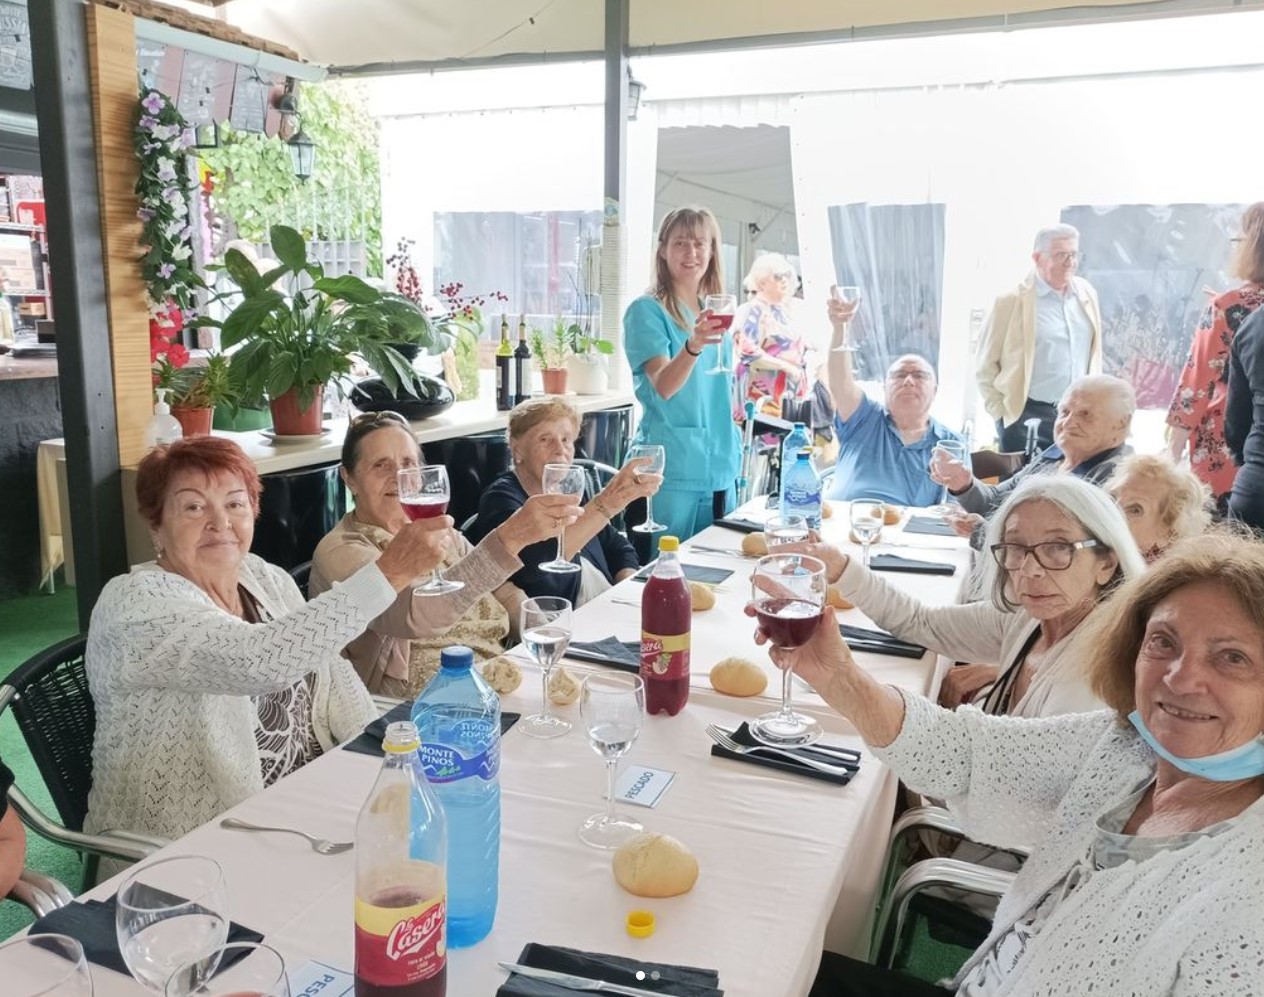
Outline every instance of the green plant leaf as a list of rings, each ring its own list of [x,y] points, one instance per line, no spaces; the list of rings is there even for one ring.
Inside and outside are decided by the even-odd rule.
[[[344,275],[337,277],[322,277],[314,282],[314,288],[335,298],[355,304],[369,305],[379,302],[383,294],[355,275]]]
[[[221,348],[229,348],[250,337],[258,336],[269,323],[268,319],[276,310],[284,310],[286,305],[284,297],[277,291],[269,289],[261,292],[255,297],[246,297],[224,321],[221,330]]]
[[[274,225],[270,230],[270,244],[273,252],[278,260],[291,270],[297,272],[305,268],[309,262],[307,258],[307,245],[302,235],[294,229],[284,225]]]
[[[243,293],[248,297],[263,290],[265,286],[256,266],[240,251],[236,249],[230,249],[225,256],[225,268],[234,282],[239,286]]]

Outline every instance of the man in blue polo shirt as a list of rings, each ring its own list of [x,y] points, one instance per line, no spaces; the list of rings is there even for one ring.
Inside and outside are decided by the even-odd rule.
[[[897,358],[888,370],[885,383],[885,406],[869,399],[854,378],[850,352],[832,349],[842,343],[846,325],[857,305],[831,300],[828,307],[833,333],[828,360],[828,379],[835,410],[834,428],[839,444],[839,456],[827,499],[874,498],[902,506],[928,506],[940,501],[943,488],[929,477],[930,454],[938,442],[961,439],[929,414],[938,387],[934,371],[926,360],[913,354]]]

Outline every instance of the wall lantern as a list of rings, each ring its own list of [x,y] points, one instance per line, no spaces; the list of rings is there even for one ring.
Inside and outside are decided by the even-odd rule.
[[[627,109],[627,120],[632,121],[637,120],[640,104],[645,87],[643,83],[633,77],[630,66],[629,65],[627,83],[628,94]]]
[[[315,160],[316,144],[300,129],[289,139],[287,144],[290,152],[294,175],[301,181],[306,181],[313,173]]]

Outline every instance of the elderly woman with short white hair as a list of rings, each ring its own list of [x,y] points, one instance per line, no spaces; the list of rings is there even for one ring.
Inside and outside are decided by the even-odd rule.
[[[787,393],[796,400],[807,399],[810,389],[807,362],[807,347],[802,338],[792,329],[792,317],[787,303],[795,291],[797,280],[795,269],[781,253],[765,253],[756,258],[744,282],[755,294],[737,309],[732,325],[738,362],[736,402],[740,411],[743,401],[767,402],[772,414],[780,415],[780,399]]]
[[[1159,558],[1175,541],[1205,533],[1211,524],[1211,488],[1187,467],[1178,465],[1165,455],[1136,454],[1122,460],[1106,484],[1107,491],[1113,496],[1123,512],[1143,557],[1149,562]]]

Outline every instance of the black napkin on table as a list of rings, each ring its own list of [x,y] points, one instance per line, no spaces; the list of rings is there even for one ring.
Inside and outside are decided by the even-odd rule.
[[[715,585],[723,582],[733,574],[733,570],[690,564],[682,564],[685,578],[689,581]],[[633,576],[633,580],[643,582],[647,581],[653,570],[654,565],[652,563],[643,568],[637,574]]]
[[[955,572],[955,566],[949,563],[913,559],[891,554],[883,553],[871,555],[869,566],[870,570],[952,576]]]
[[[116,896],[104,901],[97,900],[75,901],[40,918],[30,929],[31,934],[54,933],[69,935],[80,942],[88,961],[128,976],[129,972],[120,950],[115,926],[117,901]],[[231,921],[226,942],[261,942],[265,935]],[[249,950],[242,949],[225,955],[217,972],[221,971],[247,955]],[[172,902],[181,898],[172,896]]]
[[[927,515],[912,515],[902,528],[902,532],[947,537],[954,537],[958,535],[955,530],[948,522],[941,518]]]
[[[746,534],[762,533],[766,527],[762,523],[735,517],[726,517],[714,521],[713,525]]]
[[[886,655],[913,658],[920,658],[926,651],[925,647],[898,639],[886,632],[839,623],[839,631],[852,649]]]
[[[836,774],[824,772],[793,760],[777,753],[767,752],[740,754],[713,743],[711,750],[712,755],[768,767],[839,785],[847,785],[859,767],[860,754],[852,749],[831,745],[833,752],[841,752],[853,760],[849,761],[834,754],[818,751],[811,747],[780,749],[821,762],[847,769]],[[758,746],[762,744],[750,734],[747,724],[743,722],[730,736],[743,746]]]
[[[346,750],[380,757],[384,755],[382,744],[387,727],[392,723],[411,719],[411,713],[414,702],[405,700],[366,726],[363,733],[342,745]],[[520,713],[501,711],[501,731],[502,737],[520,718]]]
[[[633,987],[674,997],[723,997],[717,971],[669,964],[640,961],[616,955],[586,952],[564,947],[530,943],[523,948],[517,964]],[[497,990],[496,997],[571,997],[578,993],[601,993],[597,991],[576,991],[551,983],[514,974]],[[636,977],[638,972],[645,973],[643,978]]]
[[[594,641],[571,641],[564,655],[582,661],[608,665],[628,671],[639,672],[640,666],[640,641],[621,641],[617,637],[611,636]]]

